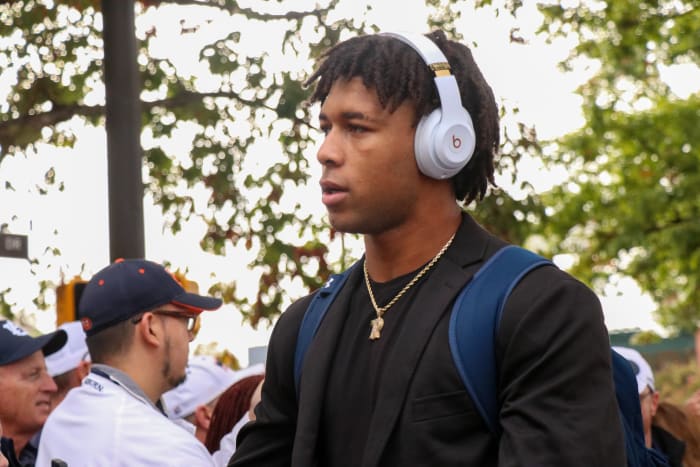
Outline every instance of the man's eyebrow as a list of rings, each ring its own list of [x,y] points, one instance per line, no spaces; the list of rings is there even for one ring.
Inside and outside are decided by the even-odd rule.
[[[342,112],[340,115],[343,120],[364,120],[370,122],[376,119],[370,117],[366,114],[362,112],[355,112],[349,111],[347,112]],[[319,120],[326,121],[324,120],[329,120],[328,116],[324,113],[319,113]]]
[[[349,120],[363,120],[370,121],[373,119],[366,114],[361,112],[343,112],[341,115],[344,119]]]

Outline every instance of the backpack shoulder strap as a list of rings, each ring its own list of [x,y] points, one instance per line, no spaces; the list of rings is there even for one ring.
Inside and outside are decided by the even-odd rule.
[[[305,313],[298,332],[294,358],[294,378],[296,391],[298,395],[302,367],[306,352],[317,331],[324,316],[344,284],[350,272],[359,262],[359,261],[342,273],[332,275],[324,285],[313,297]]]
[[[509,294],[526,273],[535,268],[552,263],[548,260],[534,253],[519,247],[510,245],[503,248],[494,254],[478,271],[458,296],[453,307],[449,325],[449,343],[453,360],[462,379],[477,409],[492,433],[500,435],[499,413],[497,365],[495,351],[496,336],[503,308]]]

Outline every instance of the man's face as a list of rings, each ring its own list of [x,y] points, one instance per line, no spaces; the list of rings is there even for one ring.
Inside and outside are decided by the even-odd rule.
[[[16,434],[32,434],[37,432],[43,425],[52,409],[51,396],[57,389],[56,385],[47,372],[43,355],[41,351],[37,351],[29,356],[7,365],[0,366],[0,420],[4,426],[6,436],[12,437]]]
[[[194,336],[188,329],[188,319],[196,317],[189,310],[172,305],[168,305],[152,312],[163,319],[166,332],[164,348],[164,357],[162,370],[162,374],[165,380],[167,388],[171,389],[184,382],[186,375],[186,368],[189,351],[189,343]]]
[[[321,128],[326,136],[316,155],[324,170],[321,180],[322,200],[328,211],[330,222],[338,231],[368,234],[380,233],[415,220],[416,203],[419,199],[417,188],[422,180],[414,156],[414,107],[407,100],[392,113],[381,105],[375,91],[364,86],[360,78],[354,78],[348,81],[336,81],[322,105],[319,118]]]

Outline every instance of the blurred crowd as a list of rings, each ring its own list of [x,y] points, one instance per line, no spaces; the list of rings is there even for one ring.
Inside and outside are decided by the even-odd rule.
[[[259,402],[265,367],[261,364],[235,371],[211,356],[188,357],[189,345],[196,331],[196,323],[202,310],[219,308],[220,300],[189,293],[161,266],[145,260],[116,261],[96,275],[88,284],[81,305],[85,307],[82,320],[63,323],[54,332],[34,337],[19,325],[7,320],[0,321],[0,432],[2,439],[0,467],[113,465],[118,458],[120,465],[226,465],[235,450],[237,433],[244,424],[255,419],[254,407]]]

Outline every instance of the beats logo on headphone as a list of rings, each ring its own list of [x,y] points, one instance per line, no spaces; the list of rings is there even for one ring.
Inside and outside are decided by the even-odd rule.
[[[431,178],[440,179],[450,178],[459,172],[468,162],[473,154],[475,146],[475,134],[471,117],[467,110],[463,107],[456,79],[450,72],[450,65],[441,50],[428,37],[418,34],[390,32],[381,34],[397,39],[411,46],[422,58],[433,72],[441,106],[422,118],[418,124],[415,135],[414,148],[417,164],[422,173]]]

